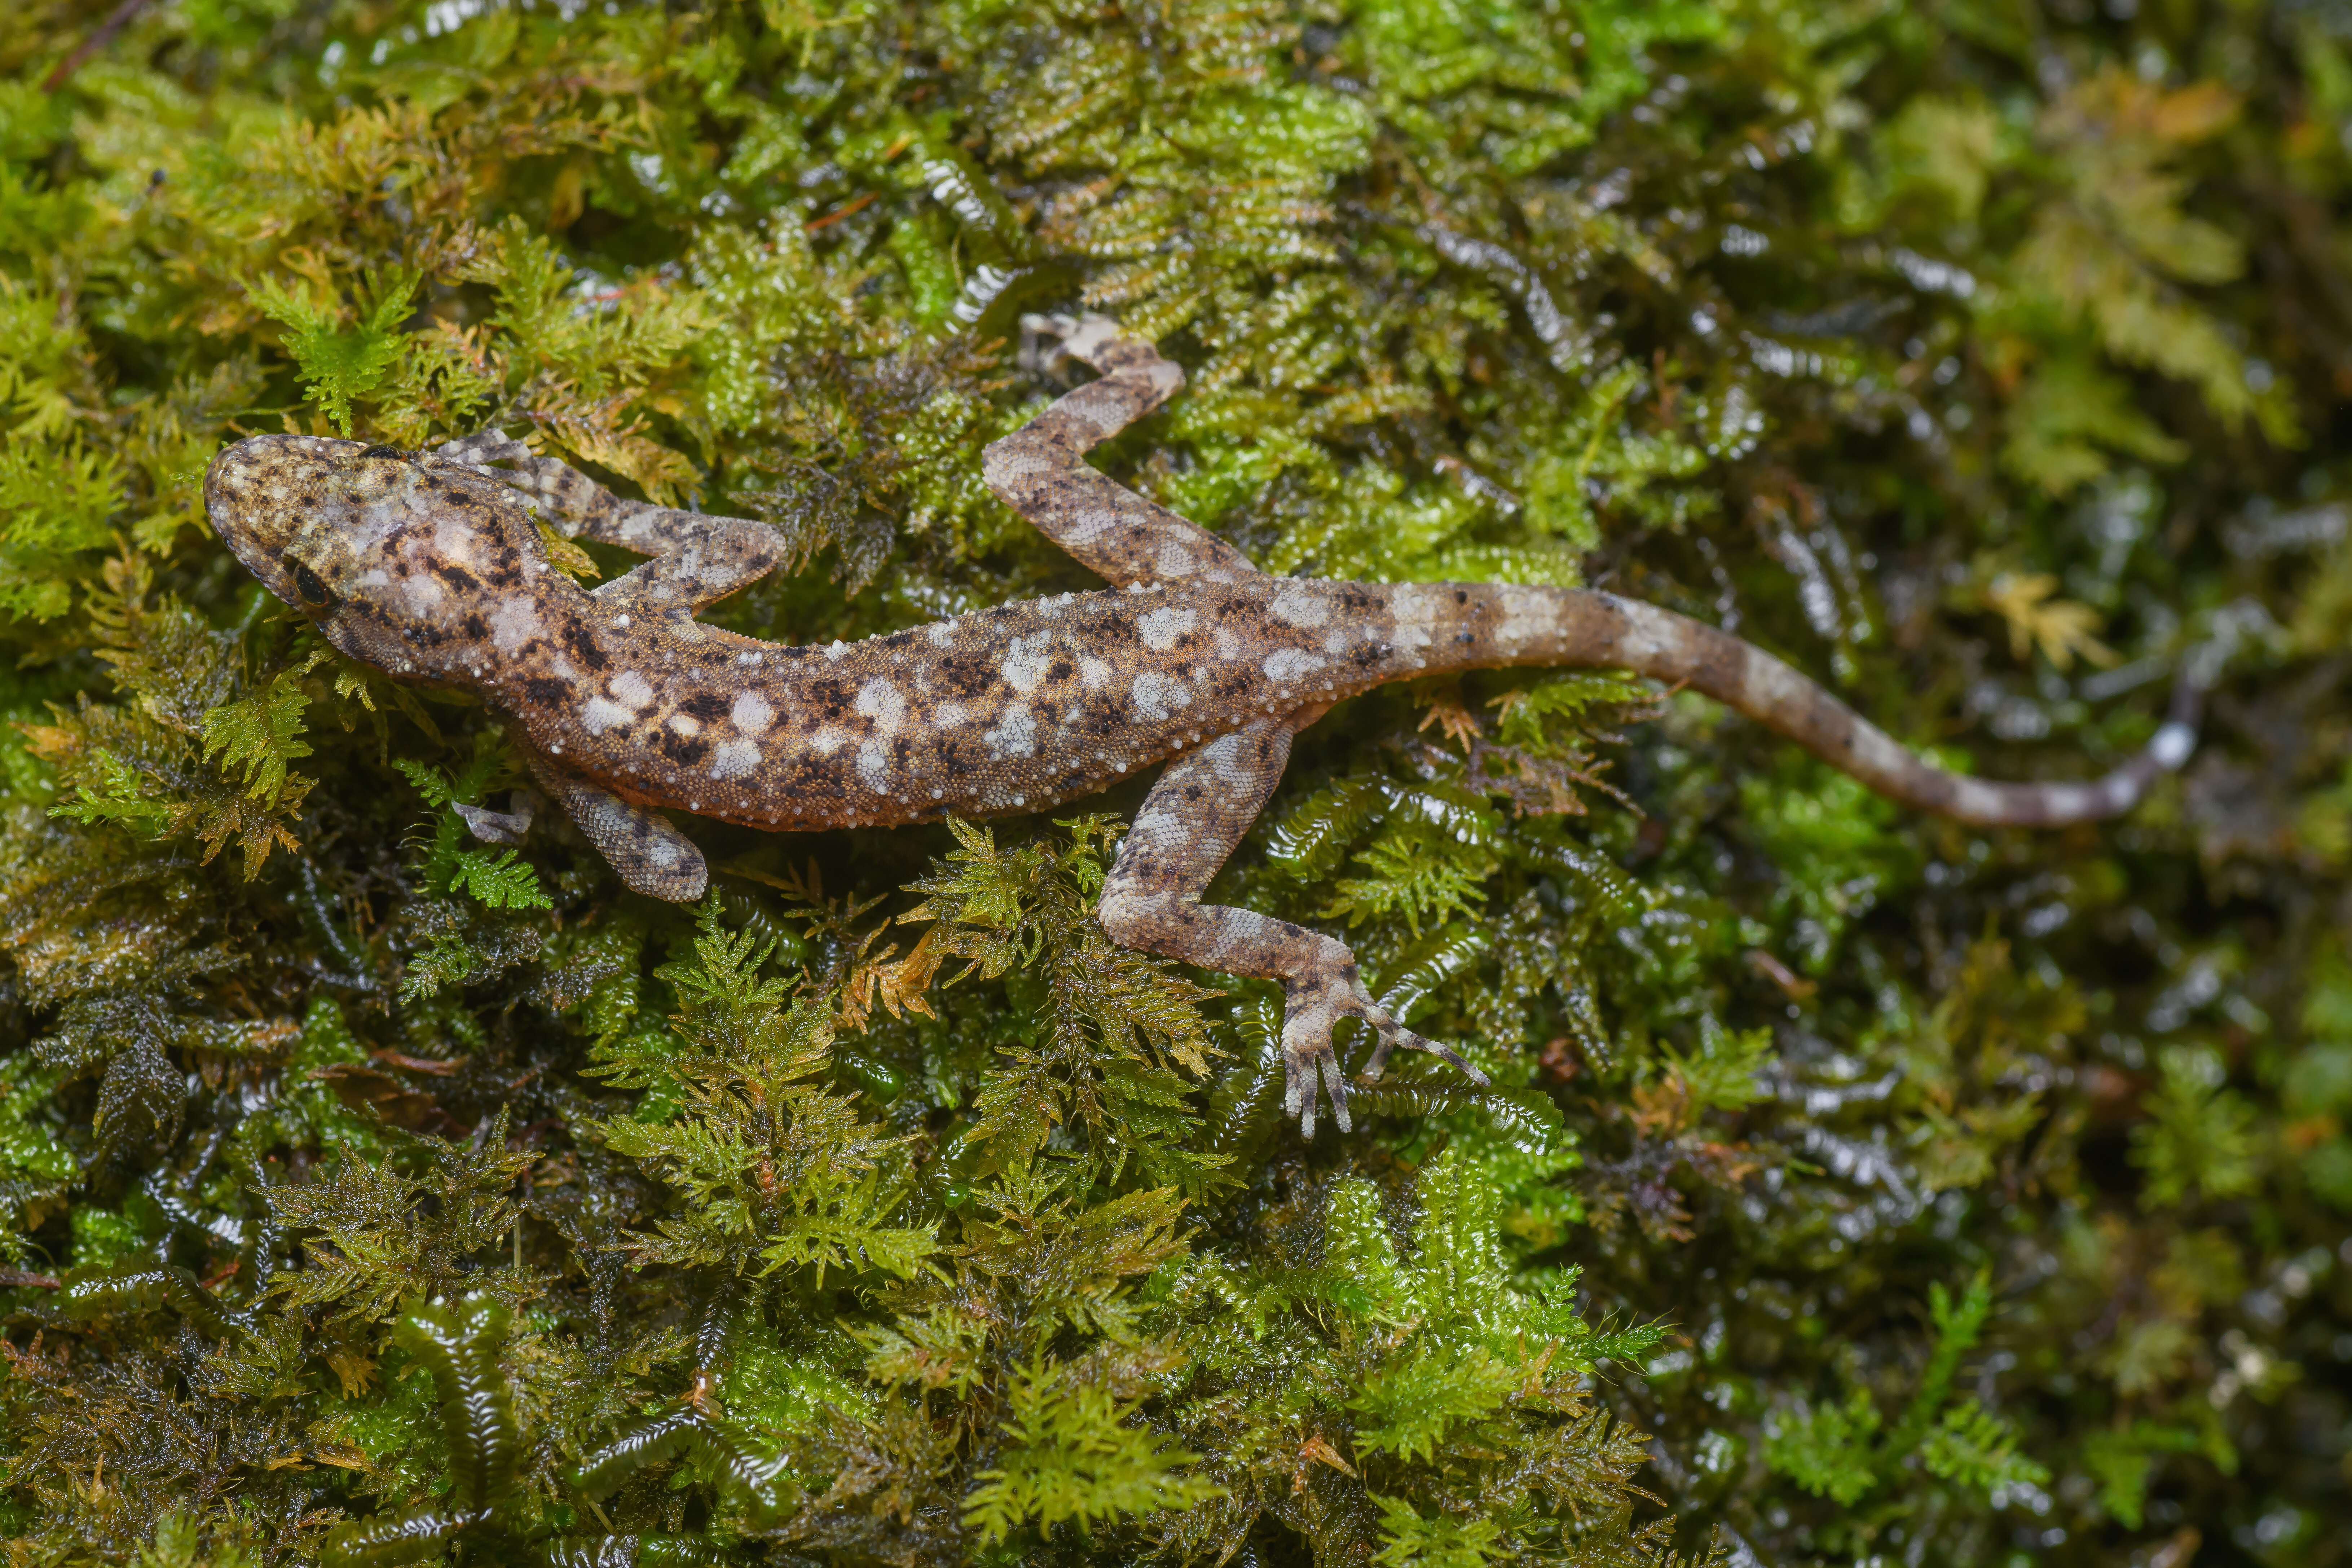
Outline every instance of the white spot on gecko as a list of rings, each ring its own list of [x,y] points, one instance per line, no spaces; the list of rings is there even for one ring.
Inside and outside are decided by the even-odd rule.
[[[1045,678],[1050,648],[1049,639],[1042,635],[1031,637],[1013,637],[1002,669],[1005,682],[1024,697],[1033,692]]]
[[[651,686],[641,673],[630,669],[615,675],[607,681],[607,688],[613,696],[635,709],[644,709],[653,702],[655,694]]]
[[[501,655],[513,656],[531,640],[544,636],[545,628],[531,600],[522,595],[502,599],[492,617],[490,626],[494,648]]]
[[[1394,646],[1401,654],[1409,655],[1432,644],[1432,626],[1443,618],[1452,607],[1451,594],[1426,584],[1404,584],[1392,587],[1390,605],[1394,628]]]
[[[480,561],[479,538],[470,523],[445,518],[435,525],[431,546],[441,561],[467,567],[478,567]],[[410,506],[421,512],[428,512],[432,503],[420,497],[411,500]]]
[[[1669,615],[1642,601],[1622,599],[1611,595],[1606,602],[1622,616],[1626,625],[1618,640],[1617,654],[1629,668],[1642,669],[1652,660],[1669,656],[1682,647],[1682,631]],[[1749,681],[1760,679],[1755,658],[1748,658]],[[1811,690],[1810,682],[1791,689]]]
[[[1002,759],[1009,756],[1028,757],[1036,753],[1036,727],[1034,715],[1027,707],[1014,706],[1006,711],[997,725],[982,732],[981,739],[988,747],[992,757]]]
[[[1268,605],[1269,613],[1276,618],[1295,626],[1321,626],[1329,618],[1330,607],[1327,598],[1306,584],[1293,580],[1286,582]]]
[[[1130,692],[1138,717],[1147,721],[1164,721],[1175,710],[1191,704],[1192,695],[1181,683],[1157,671],[1146,671],[1135,678]]]
[[[1204,748],[1203,753],[1222,781],[1230,786],[1238,787],[1248,782],[1249,775],[1245,762],[1246,742],[1239,734],[1228,733]]]
[[[447,596],[440,583],[428,575],[412,574],[402,584],[404,607],[408,615],[418,619],[433,619],[438,607]]]
[[[675,712],[670,715],[667,721],[669,728],[682,737],[692,738],[698,734],[702,727],[699,721],[691,716],[683,712]]]
[[[1270,679],[1278,681],[1288,681],[1326,668],[1327,661],[1318,656],[1297,649],[1283,648],[1270,654],[1264,662],[1265,674]]]
[[[1504,584],[1497,587],[1504,616],[1496,636],[1505,648],[1517,649],[1542,638],[1558,634],[1559,628],[1559,600],[1544,589],[1517,584]]]
[[[1137,630],[1147,648],[1164,654],[1173,648],[1181,637],[1192,631],[1197,626],[1197,616],[1192,610],[1171,605],[1154,610],[1139,618],[1136,624]]]
[[[1146,810],[1135,817],[1125,842],[1139,852],[1147,852],[1160,848],[1168,844],[1183,842],[1189,836],[1181,820],[1173,814]]]
[[[714,780],[724,781],[742,776],[755,771],[761,760],[760,747],[748,741],[735,740],[723,742],[716,748],[709,773]]]
[[[853,705],[856,712],[872,720],[877,733],[885,737],[896,735],[903,726],[908,712],[908,706],[903,694],[887,679],[878,677],[868,681],[860,690]]]
[[[856,760],[859,773],[870,787],[880,788],[890,769],[889,747],[880,739],[868,739],[860,745]]]
[[[589,699],[581,708],[581,721],[591,734],[600,736],[610,730],[625,726],[632,722],[634,716],[629,710],[602,696],[595,696]]]
[[[746,690],[737,696],[730,710],[730,719],[736,728],[746,735],[762,734],[775,716],[772,707],[757,692]]]
[[[1087,507],[1077,510],[1069,524],[1068,539],[1071,544],[1083,545],[1099,538],[1105,533],[1117,531],[1120,526],[1118,514],[1114,510],[1099,507]]]

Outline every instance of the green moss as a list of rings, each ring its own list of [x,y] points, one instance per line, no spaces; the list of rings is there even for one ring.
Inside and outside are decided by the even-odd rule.
[[[77,1205],[70,1215],[73,1237],[72,1259],[76,1267],[105,1266],[138,1251],[144,1238],[137,1223],[126,1215],[86,1205]]]
[[[2352,1321],[2352,752],[2346,474],[2352,29],[2325,7],[1348,0],[595,6],[349,0],[147,6],[47,89],[110,7],[34,0],[0,31],[0,1500],[9,1563],[780,1562],[1735,1563],[2345,1564]],[[1136,784],[1064,822],[773,838],[699,823],[718,890],[698,910],[646,904],[560,833],[485,852],[454,813],[526,782],[492,718],[336,659],[220,549],[201,517],[204,465],[239,432],[289,428],[415,446],[499,422],[639,493],[765,519],[791,564],[717,613],[755,635],[830,641],[1087,582],[979,483],[979,451],[1058,390],[1013,352],[1024,310],[1112,310],[1186,365],[1189,390],[1103,461],[1282,573],[1595,584],[1734,626],[1916,743],[1993,774],[2079,777],[2147,740],[2168,671],[2201,645],[2222,672],[2199,760],[2126,822],[2057,835],[1985,835],[1906,816],[1706,703],[1586,673],[1488,676],[1373,693],[1318,725],[1215,896],[1347,934],[1387,1004],[1490,1074],[1490,1093],[1417,1060],[1355,1096],[1358,1131],[1303,1144],[1279,1116],[1278,996],[1115,950],[1087,913]]]

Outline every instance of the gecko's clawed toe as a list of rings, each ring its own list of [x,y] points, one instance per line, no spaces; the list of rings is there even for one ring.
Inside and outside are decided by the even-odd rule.
[[[1447,1062],[1478,1087],[1488,1087],[1489,1078],[1450,1047],[1401,1026],[1386,1011],[1373,1007],[1365,1021],[1380,1035],[1379,1043],[1360,1075],[1364,1082],[1377,1081],[1384,1072],[1390,1052],[1399,1047],[1435,1056]]]
[[[1344,1075],[1328,1041],[1322,1047],[1286,1050],[1286,1079],[1285,1102],[1286,1113],[1297,1119],[1303,1137],[1312,1140],[1317,1126],[1321,1096],[1328,1090],[1331,1102],[1333,1119],[1343,1132],[1352,1131]]]
[[[1345,1077],[1335,1054],[1325,1054],[1318,1061],[1324,1087],[1332,1103],[1335,1120],[1342,1132],[1352,1131],[1348,1103],[1348,1096]]]
[[[1343,1132],[1353,1130],[1346,1100],[1345,1081],[1333,1047],[1332,1031],[1339,1017],[1344,1016],[1332,991],[1321,985],[1291,985],[1287,989],[1283,1040],[1286,1068],[1286,1110],[1297,1119],[1304,1138],[1314,1137],[1319,1100],[1328,1087],[1335,1120]]]
[[[1406,1028],[1368,994],[1353,977],[1333,983],[1295,984],[1288,988],[1284,1032],[1286,1069],[1286,1110],[1298,1121],[1303,1137],[1313,1137],[1321,1092],[1328,1092],[1334,1119],[1343,1131],[1352,1131],[1345,1080],[1332,1041],[1333,1029],[1341,1018],[1360,1019],[1377,1037],[1377,1042],[1358,1079],[1363,1084],[1379,1080],[1391,1051],[1400,1047],[1431,1054],[1446,1061],[1479,1088],[1488,1087],[1489,1079],[1453,1049]]]

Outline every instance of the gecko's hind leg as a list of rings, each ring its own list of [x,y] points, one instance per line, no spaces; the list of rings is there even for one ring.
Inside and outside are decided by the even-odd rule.
[[[1323,711],[1320,707],[1285,718],[1258,720],[1175,761],[1162,773],[1123,842],[1097,909],[1105,931],[1122,944],[1223,973],[1280,980],[1285,988],[1286,1107],[1310,1138],[1317,1121],[1318,1076],[1342,1131],[1350,1129],[1345,1086],[1331,1037],[1340,1018],[1356,1017],[1379,1037],[1363,1077],[1376,1079],[1391,1049],[1401,1047],[1441,1056],[1482,1086],[1487,1079],[1452,1051],[1405,1028],[1364,988],[1352,951],[1332,938],[1247,910],[1202,904],[1200,896],[1263,807],[1281,776],[1295,732]]]
[[[1116,323],[1100,316],[1024,318],[1024,329],[1059,337],[1064,352],[1099,371],[1099,378],[1070,391],[1020,429],[991,445],[983,454],[983,479],[999,497],[1084,565],[1116,585],[1183,581],[1235,582],[1257,574],[1243,552],[1191,521],[1138,495],[1085,463],[1083,453],[1162,405],[1182,384],[1182,371],[1145,341],[1119,335]]]
[[[668,902],[689,902],[700,898],[708,886],[708,866],[698,846],[655,811],[628,802],[545,758],[532,756],[531,768],[543,789],[562,805],[582,833],[606,859],[631,890]]]

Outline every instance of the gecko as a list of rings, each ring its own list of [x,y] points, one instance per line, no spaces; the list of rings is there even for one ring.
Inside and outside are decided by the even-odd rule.
[[[1487,1079],[1452,1049],[1412,1031],[1374,999],[1345,942],[1299,925],[1202,899],[1281,779],[1296,735],[1341,700],[1392,681],[1508,666],[1612,668],[1696,689],[1901,804],[1979,826],[2055,826],[2127,812],[2194,744],[2194,703],[2181,700],[2146,748],[2105,777],[2083,783],[1992,783],[1930,764],[1774,655],[1698,620],[1608,591],[1504,584],[1353,582],[1269,575],[1228,542],[1096,470],[1083,454],[1174,397],[1184,374],[1152,344],[1093,316],[1025,317],[1023,326],[1095,373],[982,453],[988,488],[1108,586],[993,607],[854,642],[792,647],[701,623],[697,613],[777,566],[781,541],[764,523],[633,501],[495,428],[419,450],[306,435],[252,435],[218,453],[204,481],[208,519],[246,567],[345,655],[400,680],[471,692],[504,717],[531,773],[632,890],[661,900],[693,901],[708,885],[704,856],[665,809],[768,830],[811,830],[992,817],[1054,807],[1165,763],[1117,852],[1096,910],[1106,933],[1123,945],[1218,973],[1280,983],[1286,1110],[1311,1139],[1323,1094],[1341,1131],[1351,1129],[1333,1031],[1354,1018],[1375,1041],[1359,1081],[1376,1081],[1395,1048],[1433,1053],[1482,1086]],[[553,528],[648,558],[622,575],[587,589],[550,563],[540,519]],[[491,837],[512,826],[483,812],[476,830]]]

